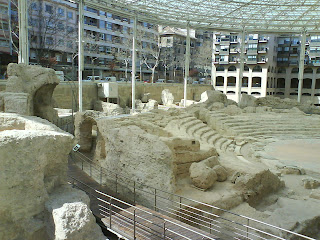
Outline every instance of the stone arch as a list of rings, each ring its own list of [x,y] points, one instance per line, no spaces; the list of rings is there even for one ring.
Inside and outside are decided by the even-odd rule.
[[[286,69],[282,67],[280,67],[279,69],[278,67],[277,73],[286,73]]]
[[[216,71],[224,71],[225,70],[224,66],[220,65],[216,67]]]
[[[255,72],[262,72],[262,70],[261,66],[258,65],[254,67],[252,71]]]
[[[313,73],[313,69],[309,67],[310,68],[305,68],[304,71],[304,73]]]
[[[235,72],[236,71],[236,67],[233,65],[231,65],[228,69],[229,72]]]
[[[315,89],[320,89],[320,79],[316,79]]]
[[[316,73],[320,73],[320,68],[317,68]]]
[[[245,64],[243,70],[247,72],[249,71],[249,67],[246,65]]]

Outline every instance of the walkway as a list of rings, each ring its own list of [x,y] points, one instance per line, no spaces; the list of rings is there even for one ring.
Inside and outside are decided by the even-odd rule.
[[[69,164],[68,175],[72,184],[88,193],[91,201],[90,204],[94,215],[101,219],[105,226],[120,235],[127,239],[182,239],[199,240],[220,239],[208,233],[169,217],[152,210],[139,205],[134,205],[129,203],[123,199],[119,199],[117,195],[106,187],[100,185],[74,164]]]

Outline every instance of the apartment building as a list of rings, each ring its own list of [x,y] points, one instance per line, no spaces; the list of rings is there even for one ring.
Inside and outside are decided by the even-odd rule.
[[[84,36],[86,43],[84,50],[85,50],[85,69],[84,76],[94,74],[103,77],[107,76],[126,77],[126,74],[131,66],[131,52],[133,28],[133,19],[131,19],[103,11],[87,7],[84,8]],[[138,21],[137,27],[138,31],[138,60],[136,64],[137,68],[137,73],[141,75],[139,79],[150,79],[151,71],[143,62],[143,54],[147,55],[148,52],[157,51],[158,45],[158,26],[148,23]],[[148,60],[152,63],[152,58]]]
[[[44,66],[52,67],[58,70],[63,70],[70,73],[72,64],[76,56],[77,52],[77,4],[69,1],[57,0],[33,0],[29,2],[29,29],[30,64],[40,64]]]
[[[0,0],[0,79],[4,78],[6,73],[6,67],[10,62],[17,61],[17,55],[13,50],[13,46],[11,41],[10,40],[9,22],[10,10],[9,0]]]
[[[159,27],[159,32],[161,39],[161,58],[162,62],[159,69],[163,75],[161,75],[164,79],[168,79],[173,80],[177,82],[182,82],[184,78],[185,59],[186,47],[186,38],[187,34],[186,29],[182,29],[170,27],[166,26],[167,27]],[[195,51],[196,39],[195,34],[195,30],[190,30],[190,59],[192,59],[196,50]],[[190,69],[194,68],[194,63],[192,60],[190,63]]]
[[[243,71],[243,76],[241,89],[243,94],[244,93],[258,97],[263,97],[267,95],[273,95],[276,78],[275,79],[276,69],[276,60],[275,35],[249,34],[245,36],[245,63]],[[237,97],[236,93],[239,85],[240,57],[241,48],[240,44],[241,40],[241,36],[237,33],[227,33],[217,32],[213,34],[213,59],[214,67],[212,73],[215,89],[227,94],[228,98],[236,101]]]
[[[298,82],[299,63],[301,48],[300,36],[296,35],[280,35],[277,39],[277,77],[275,89],[275,94],[280,97],[292,98],[296,99],[298,94],[298,88],[299,80]],[[304,69],[302,93],[301,101],[311,101],[315,104],[319,104],[320,102],[320,35],[310,35],[312,36],[307,36],[306,43],[304,47],[305,52],[304,59]]]

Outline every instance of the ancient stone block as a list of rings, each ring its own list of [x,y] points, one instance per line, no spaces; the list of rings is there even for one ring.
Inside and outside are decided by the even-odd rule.
[[[213,185],[217,180],[217,175],[215,171],[211,168],[210,168],[205,164],[201,162],[197,163],[192,163],[189,170],[191,179],[193,184],[197,187],[203,189],[207,189],[213,186]]]
[[[213,170],[216,172],[217,176],[217,181],[221,182],[226,181],[226,180],[228,176],[228,174],[225,168],[220,165],[217,165],[213,167]]]
[[[319,187],[320,185],[320,181],[316,179],[310,178],[306,178],[302,179],[302,180],[304,188],[309,189],[315,189]]]
[[[174,101],[174,97],[172,93],[167,89],[164,89],[162,92],[161,96],[162,102],[162,104],[166,106],[170,106],[172,105]]]

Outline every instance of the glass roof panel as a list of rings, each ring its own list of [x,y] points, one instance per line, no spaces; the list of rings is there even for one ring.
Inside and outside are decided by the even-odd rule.
[[[84,0],[85,4],[109,8],[115,11],[117,10],[129,15],[137,14],[138,18],[151,23],[185,27],[189,20],[191,27],[195,29],[199,28],[217,30],[241,31],[244,27],[249,31],[282,32],[300,32],[304,30],[311,32],[319,32],[320,20],[320,0]]]

